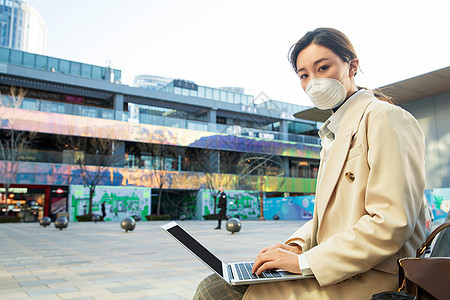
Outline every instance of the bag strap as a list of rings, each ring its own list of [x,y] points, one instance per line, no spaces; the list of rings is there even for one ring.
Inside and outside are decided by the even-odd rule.
[[[422,245],[422,246],[417,249],[416,254],[416,258],[419,258],[422,254],[430,245],[437,234],[441,231],[450,226],[450,221],[447,221],[442,224],[435,229],[433,231]]]
[[[419,258],[423,253],[430,245],[438,233],[450,226],[450,221],[447,221],[442,224],[433,230],[421,247],[418,248],[416,252],[416,258]],[[401,262],[399,262],[400,267],[399,271],[400,281],[402,277],[403,278],[402,282],[397,292],[401,292],[406,286],[406,276],[404,275],[402,267]]]

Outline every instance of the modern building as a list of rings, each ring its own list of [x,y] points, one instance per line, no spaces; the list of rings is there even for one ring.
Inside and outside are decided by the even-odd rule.
[[[137,75],[136,77],[135,75],[133,82],[133,86],[139,88],[143,88],[153,90],[158,90],[160,89],[175,79],[160,76],[152,75]]]
[[[39,54],[45,54],[46,47],[47,31],[45,23],[37,11],[31,6],[20,0],[0,0],[0,23],[1,28],[0,35],[0,46],[23,51]]]
[[[92,212],[100,213],[100,202],[106,201],[110,219],[119,218],[124,212],[137,211],[144,215],[159,212],[176,217],[184,213],[190,218],[199,218],[214,211],[210,200],[220,186],[224,186],[229,195],[229,214],[258,219],[260,212],[260,200],[286,196],[306,196],[314,193],[319,159],[320,144],[316,133],[320,123],[296,119],[287,112],[298,111],[303,107],[283,103],[254,105],[253,96],[236,91],[201,86],[186,80],[173,80],[158,90],[133,87],[119,84],[121,71],[0,47],[0,90],[3,96],[0,111],[0,138],[5,142],[14,134],[26,133],[28,146],[14,158],[3,157],[0,161],[0,183],[14,190],[3,190],[3,203],[17,210],[18,202],[28,214],[26,220],[35,220],[44,215],[52,215],[65,210],[85,213],[89,210],[86,201],[90,190],[83,189],[86,175],[97,179],[95,193],[101,198],[93,204]],[[122,191],[132,191],[133,201],[122,195]],[[19,99],[23,91],[23,100],[14,108],[15,100]],[[280,111],[284,104],[291,106]]]
[[[188,218],[199,219],[214,212],[214,196],[220,186],[224,186],[229,198],[228,215],[258,219],[263,202],[264,215],[277,214],[288,218],[292,215],[310,217],[315,189],[320,147],[317,131],[324,119],[307,116],[315,110],[268,99],[255,105],[254,97],[237,90],[228,90],[202,86],[187,80],[173,80],[157,90],[120,85],[121,71],[0,47],[0,136],[2,155],[0,159],[1,211],[22,215],[24,221],[34,221],[45,215],[55,216],[59,212],[69,211],[72,217],[90,212],[101,213],[101,203],[106,203],[106,219],[117,220],[130,213],[140,218],[153,213],[169,214],[173,219],[184,213]],[[449,85],[449,67],[381,88],[388,93],[401,100],[400,104],[416,116],[425,132],[427,140],[427,197],[437,199],[433,204],[444,212],[448,201],[445,191],[449,190],[450,160],[446,150],[449,146]],[[302,111],[302,119],[295,118],[290,114],[295,111]],[[97,200],[88,201],[91,194]],[[10,144],[12,136],[17,143]],[[90,189],[94,180],[95,191]]]

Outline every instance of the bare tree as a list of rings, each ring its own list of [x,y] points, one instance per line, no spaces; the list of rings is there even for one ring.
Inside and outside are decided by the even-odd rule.
[[[239,155],[236,152],[224,151],[202,148],[189,148],[186,154],[189,158],[193,170],[204,173],[205,175],[203,184],[208,191],[209,191],[210,197],[214,199],[214,215],[216,215],[218,190],[221,186],[228,186],[232,176],[225,176],[219,175],[227,172],[233,164],[237,163]]]
[[[8,127],[0,133],[0,158],[3,162],[0,171],[3,177],[3,185],[5,189],[4,198],[3,202],[7,205],[7,200],[11,186],[16,180],[19,169],[19,160],[23,153],[28,149],[36,135],[36,133],[32,132],[16,130],[15,125],[21,105],[26,94],[26,90],[13,87],[10,87],[10,96],[5,96],[1,95],[0,103],[2,119],[7,121],[7,124],[2,124],[2,127]]]
[[[168,157],[167,148],[165,144],[162,143],[150,144],[149,145],[152,150],[153,157],[151,159],[151,169],[153,173],[152,179],[153,179],[155,183],[159,190],[158,197],[157,211],[157,215],[160,215],[161,209],[162,191],[167,183],[170,169],[172,169],[168,165]]]
[[[161,212],[163,189],[169,185],[172,177],[172,174],[175,169],[174,164],[176,164],[178,157],[183,151],[180,147],[171,146],[166,143],[164,133],[161,131],[154,131],[156,132],[141,133],[145,136],[144,140],[152,141],[152,143],[140,143],[136,144],[137,153],[140,157],[141,167],[151,170],[151,186],[155,186],[158,187],[158,201],[156,213],[159,216]]]
[[[57,140],[59,147],[63,149],[63,163],[75,164],[79,170],[83,186],[89,188],[89,204],[88,215],[92,215],[92,207],[94,194],[96,188],[109,173],[114,162],[117,158],[113,154],[117,144],[114,140],[105,138],[97,138],[93,137],[89,138],[81,137],[68,134],[70,135],[61,135],[57,136]]]
[[[264,220],[263,201],[263,194],[267,189],[278,190],[283,183],[285,172],[280,158],[274,154],[264,154],[248,153],[241,157],[237,167],[237,171],[241,183],[248,188],[259,191],[260,195],[260,220]]]

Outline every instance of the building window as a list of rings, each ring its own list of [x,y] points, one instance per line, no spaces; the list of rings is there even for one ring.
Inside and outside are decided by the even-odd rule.
[[[291,160],[290,163],[290,177],[309,178],[317,178],[319,163],[318,161],[306,160]]]
[[[217,116],[216,119],[216,123],[219,124],[226,124],[226,119],[225,117],[221,117]]]

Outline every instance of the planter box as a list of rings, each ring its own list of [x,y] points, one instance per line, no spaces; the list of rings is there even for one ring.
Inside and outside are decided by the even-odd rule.
[[[149,221],[155,221],[166,220],[170,220],[170,215],[149,215],[145,216],[146,220]]]
[[[17,216],[0,216],[0,223],[17,223],[22,222],[22,218]]]
[[[218,220],[218,214],[210,214],[208,215],[203,215],[204,220]]]
[[[78,222],[90,222],[94,221],[92,219],[92,215],[82,215],[74,217],[76,218]],[[103,221],[103,216],[100,216],[100,221]]]

